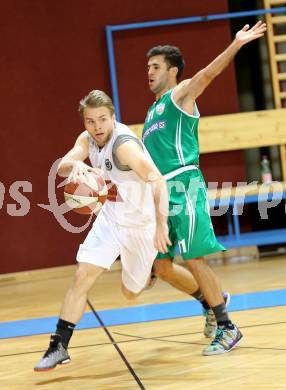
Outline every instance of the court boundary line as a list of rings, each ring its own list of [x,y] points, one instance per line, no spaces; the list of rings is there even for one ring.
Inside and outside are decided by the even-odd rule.
[[[150,322],[190,317],[201,316],[201,309],[196,301],[188,300],[182,300],[178,301],[174,301],[157,304],[151,304],[120,308],[99,310],[98,312],[105,324],[109,327],[146,322]],[[286,289],[279,290],[261,291],[252,293],[233,295],[229,311],[234,312],[244,311],[286,306]],[[22,320],[0,322],[0,330],[1,332],[0,339],[5,339],[14,338],[18,336],[29,336],[41,334],[50,334],[57,321],[57,316],[44,317]],[[83,316],[76,329],[88,329],[101,326],[99,322],[94,323],[94,314],[90,311]]]
[[[114,347],[125,364],[131,374],[137,383],[139,385],[140,389],[145,390],[145,388],[143,384],[138,376],[119,347],[113,337],[97,312],[94,308],[89,300],[87,298],[87,303],[90,308],[106,334]]]
[[[135,341],[145,341],[150,340],[164,342],[168,342],[176,344],[177,343],[178,344],[197,345],[204,346],[208,345],[207,343],[193,342],[182,341],[174,340],[163,339],[160,337],[148,337],[132,335],[128,335],[128,337],[132,337],[136,339]],[[246,346],[242,346],[240,345],[236,348],[246,349],[265,350],[285,351],[286,351],[286,348],[270,347],[264,347]]]
[[[111,332],[114,334],[133,338],[130,340],[125,340],[117,341],[116,344],[125,344],[133,342],[150,340],[159,341],[163,341],[181,344],[198,345],[202,346],[206,345],[205,343],[193,342],[181,342],[173,340],[162,340],[170,337],[177,337],[187,335],[191,335],[202,334],[201,330],[196,332],[192,332],[182,333],[171,335],[160,336],[151,338],[146,338],[142,336],[131,335],[123,333],[117,332]],[[109,342],[103,342],[105,343],[100,343],[84,345],[74,346],[68,348],[70,349],[76,349],[93,347],[98,346],[110,346],[115,344]],[[256,327],[271,326],[275,325],[286,324],[286,321],[281,321],[283,322],[267,323],[254,325],[240,326],[240,329],[254,328]],[[7,357],[26,355],[46,352],[43,350],[33,351],[16,353],[10,354],[0,355],[0,358]],[[239,348],[249,349],[268,350],[286,351],[286,348],[262,347],[240,346]],[[19,336],[14,338],[23,337],[34,337],[32,336]],[[80,331],[84,331],[87,329],[77,330]]]

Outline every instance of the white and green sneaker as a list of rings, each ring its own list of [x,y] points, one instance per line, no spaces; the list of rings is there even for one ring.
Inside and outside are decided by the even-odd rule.
[[[233,324],[233,329],[226,327],[218,327],[216,331],[216,335],[214,339],[211,344],[207,346],[203,349],[202,354],[207,356],[214,355],[222,354],[231,351],[239,342],[243,336],[239,329]]]
[[[204,333],[205,337],[210,338],[216,337],[215,336],[217,327],[217,323],[213,310],[211,309],[205,310],[204,308],[203,314],[205,318]],[[223,292],[223,295],[226,307],[229,305],[230,301],[230,293],[228,292]]]

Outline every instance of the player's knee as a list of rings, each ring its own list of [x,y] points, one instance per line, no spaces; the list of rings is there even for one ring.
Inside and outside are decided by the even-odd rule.
[[[88,270],[83,267],[78,267],[75,274],[75,285],[80,285],[84,284],[88,277]]]
[[[137,299],[135,298],[140,294],[135,292],[134,292],[128,289],[122,284],[122,292],[126,299],[131,300]]]
[[[173,265],[171,260],[159,260],[155,261],[153,266],[156,277],[157,275],[160,279],[164,280],[168,280],[171,274],[173,269]]]
[[[136,294],[130,291],[124,293],[126,299],[131,300],[135,300],[137,298],[138,294]]]
[[[95,280],[97,276],[97,272],[92,272],[92,270],[84,264],[79,264],[75,274],[74,285],[75,288],[80,289],[85,289],[92,284]]]
[[[186,261],[187,268],[192,272],[195,272],[199,270],[203,267],[205,267],[205,265],[204,258],[202,257],[194,259],[193,259]]]

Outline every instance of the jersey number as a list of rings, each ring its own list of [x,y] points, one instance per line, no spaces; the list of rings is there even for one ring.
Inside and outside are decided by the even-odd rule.
[[[182,240],[178,242],[181,254],[182,253],[186,253],[187,251],[185,239]]]

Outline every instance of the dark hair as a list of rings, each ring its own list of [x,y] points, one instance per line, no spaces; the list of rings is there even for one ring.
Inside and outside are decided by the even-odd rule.
[[[113,115],[115,111],[115,109],[111,99],[106,93],[100,90],[92,90],[89,94],[82,99],[80,100],[79,109],[80,115],[83,117],[84,108],[89,107],[96,108],[101,107],[105,107],[109,109],[111,115]]]
[[[160,45],[150,49],[147,53],[147,59],[149,60],[151,57],[159,55],[163,55],[166,63],[171,67],[178,67],[177,80],[181,77],[185,64],[184,59],[180,51],[177,47],[169,45]]]

